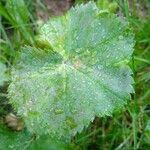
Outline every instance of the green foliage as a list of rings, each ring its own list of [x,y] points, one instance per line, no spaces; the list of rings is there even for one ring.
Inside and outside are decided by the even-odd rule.
[[[133,91],[132,85],[133,81],[131,76],[132,72],[127,63],[130,59],[132,54],[134,45],[133,36],[129,33],[128,24],[126,21],[114,15],[105,14],[101,16],[101,12],[92,1],[87,4],[74,7],[64,16],[52,19],[42,27],[39,37],[47,43],[48,42],[51,48],[47,49],[41,49],[33,47],[23,47],[20,56],[20,58],[13,67],[12,72],[12,81],[9,87],[9,94],[10,100],[17,112],[23,118],[28,129],[33,133],[40,134],[48,134],[52,137],[64,139],[69,139],[77,133],[82,131],[85,126],[86,128],[96,115],[100,117],[108,115],[109,117],[114,111],[118,110],[124,106],[130,98],[130,95]]]
[[[6,70],[6,66],[2,63],[0,61],[0,85],[1,87],[6,80],[7,82],[8,77],[7,79]]]
[[[75,3],[78,4],[84,3],[89,1],[91,0],[75,0]]]
[[[31,135],[30,133],[25,130],[20,132],[15,132],[8,129],[5,126],[1,125],[0,126],[0,149],[7,150],[20,150],[20,147],[23,150],[41,150],[50,150],[48,149],[57,150],[69,150],[73,149],[72,146],[66,145],[63,143],[59,142],[55,140],[49,139],[51,138],[47,135],[46,135],[39,137],[35,137],[35,135]]]
[[[97,3],[97,5],[100,9],[107,10],[112,13],[115,13],[118,8],[118,5],[116,1],[104,0],[98,0]]]
[[[17,38],[17,43],[19,39],[20,40],[20,36],[24,37],[21,40],[24,39],[26,42],[34,44],[33,37],[33,36],[30,24],[29,25],[29,21],[31,17],[31,16],[28,10],[25,2],[23,1],[25,0],[8,0],[4,2],[2,2],[6,4],[4,6],[1,1],[0,4],[0,15],[8,21],[7,24],[9,24],[12,26],[10,27],[15,29],[14,33],[16,37],[14,38]],[[11,48],[12,50],[12,47]]]
[[[18,132],[14,132],[6,128],[5,126],[1,125],[0,126],[0,149],[11,150],[18,150],[21,148],[19,147],[25,148],[27,143],[27,146],[29,142],[30,144],[30,140],[32,141],[30,136],[28,135],[30,134],[23,131],[23,132],[16,133]]]

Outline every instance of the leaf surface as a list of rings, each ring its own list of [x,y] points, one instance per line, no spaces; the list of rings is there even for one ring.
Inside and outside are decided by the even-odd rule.
[[[46,41],[51,45],[52,49],[44,50],[31,47],[23,47],[19,62],[14,67],[12,71],[12,82],[9,87],[9,95],[12,103],[16,109],[19,115],[23,117],[28,128],[31,132],[39,134],[47,133],[54,137],[68,139],[73,136],[78,132],[81,132],[84,127],[88,126],[95,116],[100,116],[111,115],[115,111],[123,107],[130,98],[130,94],[133,90],[132,86],[133,80],[131,76],[132,72],[127,63],[130,59],[132,54],[134,45],[133,36],[129,33],[128,24],[126,21],[114,15],[106,14],[102,15],[94,3],[92,2],[87,4],[74,7],[64,16],[52,19],[40,29],[40,38]]]

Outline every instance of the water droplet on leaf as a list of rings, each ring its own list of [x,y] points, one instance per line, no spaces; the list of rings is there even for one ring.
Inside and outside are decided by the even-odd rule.
[[[123,38],[123,36],[121,34],[119,37],[119,40],[122,40]]]
[[[64,111],[61,109],[56,109],[55,111],[55,115],[58,115],[63,113]]]

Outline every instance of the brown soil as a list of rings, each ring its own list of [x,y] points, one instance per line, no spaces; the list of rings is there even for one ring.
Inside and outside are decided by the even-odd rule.
[[[46,9],[46,11],[45,11],[41,9],[37,8],[37,14],[38,18],[44,20],[49,20],[47,19],[51,16],[59,16],[66,12],[73,4],[74,2],[74,0],[43,0],[42,2],[44,5]]]

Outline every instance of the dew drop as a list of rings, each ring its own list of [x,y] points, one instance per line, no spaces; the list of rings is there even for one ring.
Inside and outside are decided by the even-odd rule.
[[[82,50],[78,48],[74,51],[76,51],[78,53]]]
[[[121,34],[119,37],[119,40],[122,40],[123,38],[123,36]]]
[[[76,39],[77,40],[80,38],[77,36]]]
[[[58,115],[63,113],[64,111],[61,109],[56,109],[55,111],[55,115]]]
[[[27,116],[27,112],[24,112],[23,114],[26,118]]]
[[[9,145],[8,147],[12,149],[14,148],[14,145]]]
[[[99,25],[101,25],[100,21],[98,24]]]
[[[110,104],[108,104],[108,109],[110,106]]]

